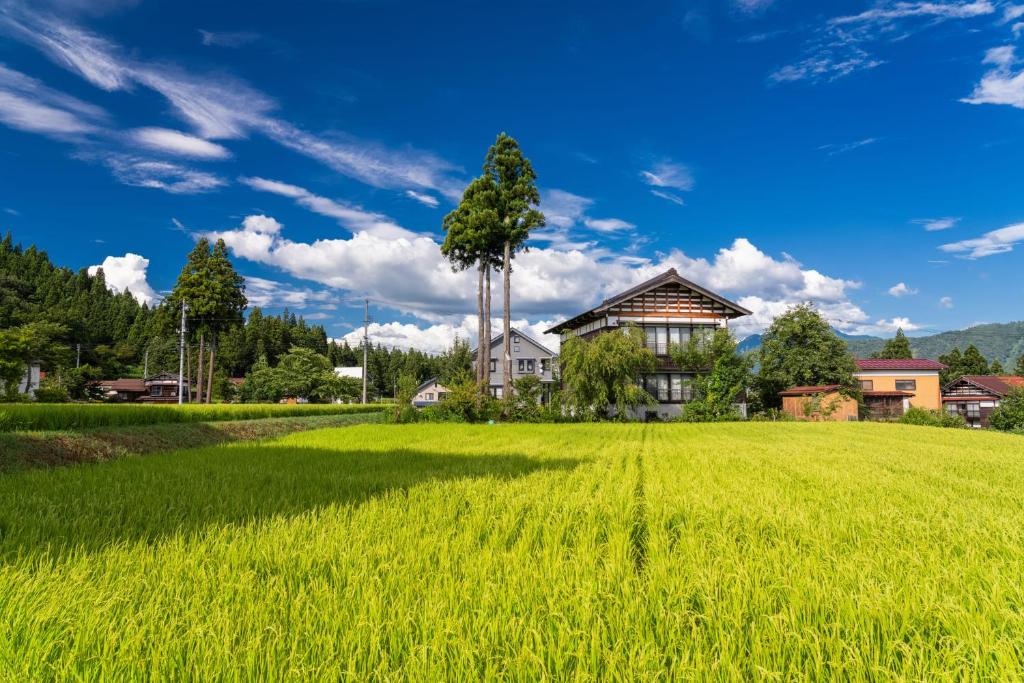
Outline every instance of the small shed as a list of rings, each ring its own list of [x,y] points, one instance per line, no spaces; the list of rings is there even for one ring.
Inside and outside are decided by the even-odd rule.
[[[842,394],[840,385],[803,386],[794,387],[779,393],[783,403],[783,411],[802,421],[856,421],[858,417],[858,406],[857,401]]]

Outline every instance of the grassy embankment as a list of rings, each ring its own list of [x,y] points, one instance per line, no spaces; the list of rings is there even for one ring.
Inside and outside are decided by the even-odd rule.
[[[1024,439],[1008,435],[881,424],[747,424],[708,425],[371,425],[296,434],[260,444],[236,444],[64,469],[23,472],[0,476],[0,679],[405,680],[673,679],[1014,679],[1024,666]]]

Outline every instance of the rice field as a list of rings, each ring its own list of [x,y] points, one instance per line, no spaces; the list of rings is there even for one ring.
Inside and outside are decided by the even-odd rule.
[[[187,404],[183,405],[107,404],[0,404],[0,432],[62,430],[132,426],[156,424],[258,419],[276,417],[311,416],[371,412],[379,412],[384,408],[380,405],[342,404]]]
[[[296,434],[256,445],[240,444],[0,477],[0,680],[507,680],[1020,679],[1024,661],[1024,439],[1008,435],[883,424],[748,423],[709,425],[369,425]]]

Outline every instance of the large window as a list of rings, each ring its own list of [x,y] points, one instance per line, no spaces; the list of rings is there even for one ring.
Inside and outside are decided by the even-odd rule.
[[[642,387],[653,397],[660,402],[687,402],[692,400],[692,386],[690,377],[679,373],[660,373],[643,376]]]
[[[518,371],[521,373],[531,373],[535,372],[535,359],[518,359]]]
[[[967,407],[966,414],[968,420],[975,420],[980,419],[980,403],[969,403],[965,406]]]
[[[916,380],[895,380],[895,389],[898,391],[916,391]]]
[[[547,358],[541,359],[541,370],[546,373],[550,371],[551,366],[550,364],[552,359]]]
[[[490,359],[490,372],[494,374],[497,370],[497,360],[495,359]]]
[[[861,380],[859,381],[861,391],[865,391],[868,392],[873,391],[873,380]]]

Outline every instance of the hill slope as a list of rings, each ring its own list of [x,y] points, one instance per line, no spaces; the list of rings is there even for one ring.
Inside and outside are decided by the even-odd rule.
[[[923,358],[935,358],[950,351],[955,347],[962,349],[973,343],[989,361],[998,359],[1008,371],[1012,369],[1018,357],[1024,353],[1024,321],[978,325],[962,330],[947,331],[927,336],[909,338],[915,357]],[[846,342],[851,352],[858,358],[867,357],[881,349],[885,342],[884,338],[846,335],[837,332]],[[760,346],[761,340],[760,335],[752,335],[740,342],[740,348],[745,351],[754,350]]]

